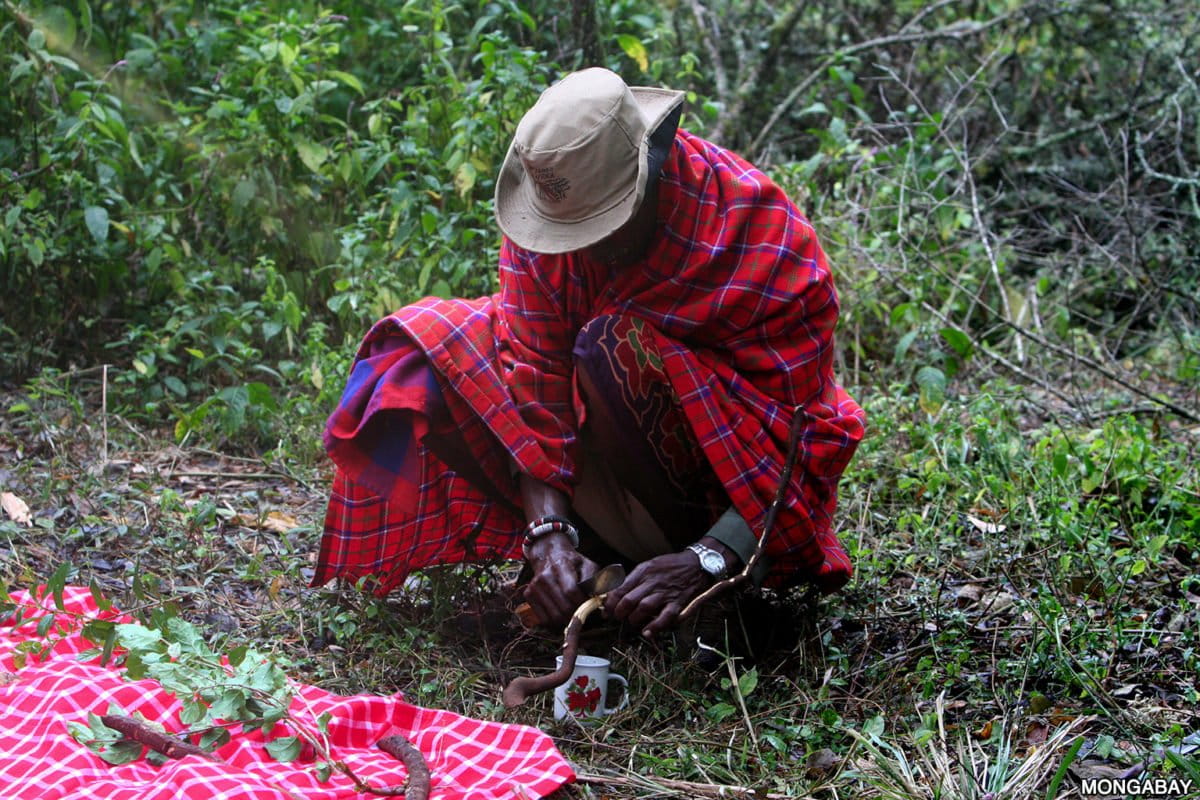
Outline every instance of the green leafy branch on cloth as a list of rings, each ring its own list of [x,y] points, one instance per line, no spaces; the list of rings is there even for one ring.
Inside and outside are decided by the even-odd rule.
[[[219,761],[213,751],[232,740],[231,728],[240,726],[242,734],[258,730],[268,733],[281,723],[289,732],[265,742],[266,753],[278,762],[315,759],[314,772],[323,783],[336,771],[353,781],[356,791],[419,800],[428,798],[431,780],[429,767],[419,750],[399,734],[383,738],[377,747],[405,764],[409,778],[399,786],[374,786],[363,779],[335,754],[329,736],[330,712],[303,719],[290,708],[299,695],[295,684],[280,666],[259,652],[240,644],[218,654],[206,641],[197,627],[158,608],[151,615],[151,624],[121,621],[97,586],[90,587],[101,617],[79,614],[65,609],[62,596],[67,570],[61,567],[47,584],[46,593],[54,598],[54,611],[35,604],[10,607],[17,617],[32,622],[38,613],[36,639],[23,643],[13,662],[17,669],[49,652],[57,638],[74,634],[80,622],[79,633],[98,647],[80,654],[81,661],[99,657],[104,664],[112,660],[124,665],[127,680],[151,679],[183,704],[178,718],[187,729],[170,733],[160,724],[111,705],[105,714],[89,713],[86,725],[80,722],[69,723],[70,735],[111,765],[127,764],[144,756],[153,764],[191,755]],[[74,624],[65,624],[58,618],[66,617]]]

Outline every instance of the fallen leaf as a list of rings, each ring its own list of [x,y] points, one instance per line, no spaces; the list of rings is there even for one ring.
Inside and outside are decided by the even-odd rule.
[[[270,511],[266,516],[262,524],[263,529],[279,533],[285,533],[300,526],[300,524],[296,517],[280,511]]]
[[[809,754],[806,760],[806,772],[808,777],[814,780],[828,775],[840,765],[841,759],[830,748],[822,748]]]
[[[1026,740],[1027,744],[1034,745],[1042,744],[1047,740],[1049,728],[1045,724],[1038,722],[1033,722],[1028,727],[1026,733]]]
[[[956,604],[959,608],[963,608],[973,604],[979,601],[983,594],[983,587],[975,584],[965,584],[957,589],[955,594]]]
[[[993,721],[989,720],[984,724],[980,730],[973,732],[973,736],[977,739],[982,740],[986,740],[990,739],[993,731]]]
[[[4,492],[0,494],[0,505],[11,519],[17,523],[32,527],[32,519],[28,505],[20,498],[14,494],[9,492]]]
[[[985,594],[979,601],[979,605],[987,615],[992,616],[998,615],[1007,611],[1013,606],[1016,601],[1016,597],[1004,590],[998,590]]]
[[[262,517],[245,514],[237,514],[229,518],[229,524],[278,533],[286,533],[300,526],[301,522],[295,517],[282,511],[271,511]]]
[[[975,516],[969,514],[965,517],[971,525],[981,532],[987,534],[996,534],[1004,532],[1008,526],[987,521]]]
[[[1073,762],[1069,769],[1073,775],[1079,779],[1119,779],[1125,775],[1127,768],[1116,766],[1096,760],[1085,760]]]

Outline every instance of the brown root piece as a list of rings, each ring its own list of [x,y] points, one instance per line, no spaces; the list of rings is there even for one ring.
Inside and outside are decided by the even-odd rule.
[[[155,730],[133,718],[120,715],[102,715],[101,720],[105,726],[123,734],[126,738],[144,745],[168,758],[180,759],[193,754],[212,761],[220,761],[216,756],[191,743],[166,733]]]
[[[511,681],[503,692],[502,701],[506,709],[522,705],[533,695],[556,688],[569,680],[574,668],[578,653],[580,631],[586,618],[604,602],[602,596],[597,596],[588,599],[576,610],[565,629],[561,666],[553,672],[539,677],[518,677]]]
[[[392,735],[378,741],[378,747],[386,753],[403,762],[408,772],[408,777],[405,787],[398,792],[387,790],[387,794],[403,793],[408,800],[427,800],[431,790],[431,772],[423,755],[414,745],[401,735]]]

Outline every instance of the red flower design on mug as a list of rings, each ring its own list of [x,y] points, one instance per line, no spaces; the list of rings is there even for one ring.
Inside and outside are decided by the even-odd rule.
[[[586,713],[590,714],[596,712],[602,693],[600,688],[592,684],[588,676],[580,674],[567,689],[566,698],[568,709],[575,714]]]

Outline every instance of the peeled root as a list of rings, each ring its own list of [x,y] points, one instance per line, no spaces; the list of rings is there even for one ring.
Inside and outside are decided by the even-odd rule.
[[[588,599],[576,609],[565,629],[561,666],[553,672],[540,677],[518,677],[511,681],[505,689],[502,696],[503,705],[507,708],[512,708],[522,705],[533,695],[556,688],[566,683],[573,672],[578,654],[580,632],[584,622],[591,613],[600,608],[604,601],[604,596],[595,596]]]

